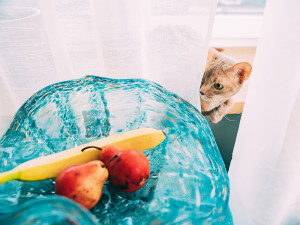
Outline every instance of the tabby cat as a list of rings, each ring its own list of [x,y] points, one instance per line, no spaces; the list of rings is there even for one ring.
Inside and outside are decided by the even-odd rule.
[[[208,55],[207,62],[200,89],[201,109],[202,112],[209,115],[210,121],[213,123],[218,123],[230,110],[233,106],[234,103],[232,97],[240,90],[243,85],[244,81],[248,79],[250,75],[252,68],[250,64],[246,62],[238,62],[232,58],[220,52],[213,48],[210,48]]]

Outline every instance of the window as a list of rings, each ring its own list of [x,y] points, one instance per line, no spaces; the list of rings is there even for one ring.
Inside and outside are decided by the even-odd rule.
[[[217,14],[263,14],[266,1],[267,0],[220,0],[218,1]]]
[[[266,0],[218,0],[217,14],[215,18],[214,26],[212,34],[212,40],[211,45],[217,47],[256,47],[262,24],[262,19]]]

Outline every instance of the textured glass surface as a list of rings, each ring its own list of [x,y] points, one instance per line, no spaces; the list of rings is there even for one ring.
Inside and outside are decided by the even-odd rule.
[[[21,206],[14,210],[8,214],[4,215],[1,222],[1,225],[18,225],[22,224],[35,225],[97,225],[98,223],[97,218],[89,212],[72,201],[68,199],[62,197],[56,196],[47,197],[28,201]]]
[[[134,193],[127,194],[118,192],[107,182],[104,188],[102,198],[92,211],[102,224],[163,224],[168,222],[181,223],[187,222],[195,224],[218,223],[231,224],[231,217],[228,207],[229,187],[228,176],[220,154],[211,131],[204,117],[192,106],[177,96],[169,92],[155,83],[143,80],[126,79],[118,80],[110,79],[93,76],[87,76],[81,79],[63,82],[46,87],[31,97],[18,111],[9,129],[0,141],[1,161],[8,160],[12,163],[19,164],[30,159],[60,151],[124,131],[145,127],[150,127],[163,130],[168,137],[158,146],[144,152],[150,161],[151,171],[151,176],[142,189]],[[54,179],[37,182],[23,182],[15,181],[13,185],[0,189],[1,193],[0,200],[3,202],[11,196],[9,193],[16,192],[21,188],[20,195],[15,195],[13,200],[6,204],[17,207],[28,200],[54,194]]]

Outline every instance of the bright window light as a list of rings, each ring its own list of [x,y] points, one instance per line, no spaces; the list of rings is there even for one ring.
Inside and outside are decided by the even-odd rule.
[[[217,14],[263,14],[266,1],[267,0],[220,0],[218,1]]]
[[[217,14],[214,21],[214,25],[212,33],[212,38],[211,45],[215,47],[256,47],[260,33],[262,24],[263,16],[266,0],[218,0]]]

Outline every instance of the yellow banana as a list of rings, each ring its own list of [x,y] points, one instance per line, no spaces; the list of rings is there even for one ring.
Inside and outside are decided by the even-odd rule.
[[[84,148],[90,146],[96,146],[100,148],[109,144],[113,144],[123,148],[128,148],[143,151],[154,147],[161,143],[166,138],[165,134],[162,130],[158,130],[151,128],[142,128],[140,129],[124,132],[97,140],[74,148],[50,155],[37,158],[26,162],[9,171],[0,174],[0,184],[11,180],[34,181],[43,180],[55,177],[63,170],[68,167],[73,165],[80,164],[90,161],[100,159],[100,153],[98,149],[94,148],[89,148],[84,151],[80,151]]]

